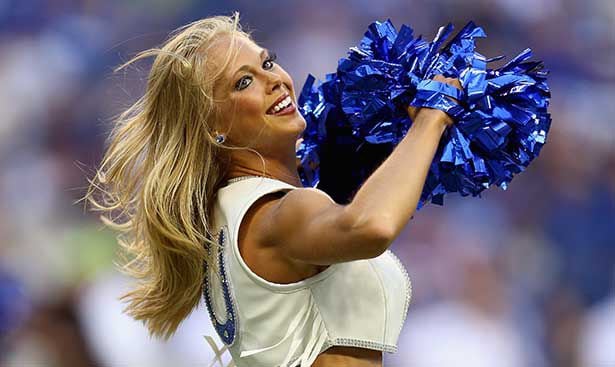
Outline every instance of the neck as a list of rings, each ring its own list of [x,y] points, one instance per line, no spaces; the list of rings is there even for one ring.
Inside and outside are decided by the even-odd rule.
[[[225,177],[226,180],[237,177],[244,176],[263,176],[279,180],[298,187],[303,187],[297,170],[297,165],[295,157],[291,160],[282,161],[276,160],[263,156],[265,165],[264,170],[261,159],[255,153],[248,151],[236,151],[232,158],[231,165]]]

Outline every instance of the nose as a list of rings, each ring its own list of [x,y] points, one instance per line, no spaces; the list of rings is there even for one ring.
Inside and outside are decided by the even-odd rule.
[[[281,76],[276,73],[272,72],[268,72],[268,86],[267,91],[268,93],[272,93],[277,90],[281,88],[283,83],[282,80]]]

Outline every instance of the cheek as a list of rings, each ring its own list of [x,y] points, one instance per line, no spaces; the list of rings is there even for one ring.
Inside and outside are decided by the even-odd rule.
[[[254,93],[247,93],[240,97],[235,98],[233,102],[233,108],[235,112],[236,119],[247,120],[252,120],[262,118],[260,115],[264,114],[263,107],[263,100],[258,96]]]
[[[246,94],[234,98],[230,101],[228,111],[228,116],[231,116],[230,120],[232,124],[238,128],[242,135],[250,136],[261,127],[265,108],[263,105],[263,99],[256,94],[258,93],[244,93]]]
[[[293,80],[291,76],[283,69],[281,69],[282,71],[282,76],[285,82],[294,90]]]

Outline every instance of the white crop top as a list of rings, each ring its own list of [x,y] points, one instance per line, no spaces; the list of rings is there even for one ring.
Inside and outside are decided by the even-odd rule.
[[[240,255],[237,239],[240,221],[250,206],[259,198],[268,193],[298,188],[280,180],[264,177],[251,177],[218,189],[212,218],[219,249],[211,249],[215,263],[205,266],[206,274],[203,290],[204,299],[214,327],[231,354],[234,364],[238,367],[309,367],[320,353],[333,346],[353,346],[392,353],[397,351],[397,343],[411,297],[411,284],[404,266],[389,249],[376,258],[334,264],[318,274],[295,283],[280,284],[267,281],[251,271]]]

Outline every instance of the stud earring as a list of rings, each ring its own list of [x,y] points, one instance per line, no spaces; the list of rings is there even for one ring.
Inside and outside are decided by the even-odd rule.
[[[225,135],[223,134],[218,134],[215,139],[216,139],[217,143],[221,144],[222,143],[225,141]]]

